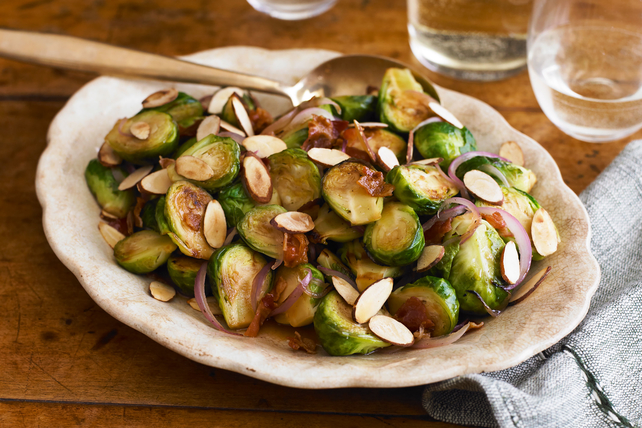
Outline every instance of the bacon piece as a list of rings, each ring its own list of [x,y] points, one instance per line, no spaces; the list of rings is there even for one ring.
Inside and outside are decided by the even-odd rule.
[[[243,335],[247,337],[255,337],[258,335],[260,328],[271,312],[278,306],[277,302],[282,292],[287,287],[287,283],[283,278],[279,277],[275,286],[274,289],[266,294],[257,305],[257,309],[254,318]]]
[[[426,245],[441,245],[442,241],[445,234],[452,230],[452,218],[448,218],[447,220],[443,221],[438,221],[429,229],[424,232],[424,236]]]
[[[360,171],[362,175],[360,179],[356,182],[372,196],[377,197],[393,196],[394,186],[388,183],[385,183],[384,176],[382,172],[366,167]]]
[[[256,134],[260,134],[265,128],[274,122],[272,115],[261,107],[257,107],[257,108],[248,112],[249,117],[253,127],[253,129]]]
[[[316,147],[319,148],[330,148],[335,145],[342,132],[347,128],[349,122],[341,120],[331,120],[325,117],[317,115],[312,115],[312,119],[308,120],[308,137],[302,145],[302,149],[306,151]]]
[[[434,330],[434,323],[428,318],[428,314],[425,306],[419,298],[412,296],[398,309],[395,315],[395,318],[413,332],[422,330],[424,332]]]
[[[496,229],[500,236],[507,238],[514,236],[507,227],[506,223],[500,213],[496,212],[491,213],[493,214],[482,213],[481,216],[484,220],[488,222],[492,227]]]
[[[307,263],[308,259],[307,254],[309,242],[305,234],[300,233],[292,234],[285,232],[283,242],[283,258],[285,266],[292,268],[302,263]]]
[[[310,354],[316,354],[316,344],[313,340],[306,338],[302,338],[298,332],[295,332],[295,337],[288,337],[288,346],[292,348],[295,351],[302,349],[306,352]]]

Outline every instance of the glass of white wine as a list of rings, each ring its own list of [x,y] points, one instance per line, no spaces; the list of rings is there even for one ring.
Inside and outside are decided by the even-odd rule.
[[[542,109],[549,119],[563,132],[579,140],[590,142],[606,142],[623,138],[642,128],[642,2],[638,0],[536,0],[529,28],[528,45],[528,69],[534,92]]]

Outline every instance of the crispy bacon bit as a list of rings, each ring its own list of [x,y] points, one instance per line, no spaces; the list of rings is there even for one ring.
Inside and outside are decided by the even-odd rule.
[[[395,318],[413,332],[421,330],[425,331],[432,331],[434,328],[434,323],[428,318],[428,314],[425,306],[419,298],[412,296],[398,309],[395,315]]]
[[[285,266],[292,268],[302,263],[307,263],[308,259],[307,254],[309,242],[305,234],[299,233],[296,234],[284,233],[283,246],[283,258]]]
[[[137,227],[142,228],[143,226],[143,222],[141,216],[140,218],[140,214],[146,202],[145,199],[141,198],[142,197],[137,197],[136,205],[135,206],[133,210],[134,225]]]
[[[295,332],[295,337],[288,337],[288,346],[292,348],[295,351],[302,349],[306,352],[310,354],[316,354],[316,343],[312,340],[307,338],[303,338],[298,332]]]
[[[278,306],[277,302],[281,294],[287,286],[287,282],[281,277],[279,277],[273,290],[266,294],[257,305],[257,309],[254,318],[243,335],[247,337],[255,337],[258,335],[260,328],[271,312]]]
[[[500,236],[507,238],[514,236],[507,227],[506,223],[500,213],[494,212],[491,214],[482,213],[481,216],[484,220],[488,222],[492,227],[496,229]]]
[[[257,108],[248,112],[250,120],[252,124],[255,134],[260,134],[268,126],[273,123],[274,120],[271,114],[262,108],[260,107],[255,107]]]
[[[323,148],[330,148],[335,145],[342,132],[347,128],[349,122],[341,120],[331,120],[325,117],[317,115],[312,115],[312,119],[308,121],[308,137],[302,145],[302,149],[307,151],[314,147]]]
[[[445,234],[452,230],[452,218],[448,218],[447,220],[443,221],[438,221],[429,229],[424,232],[424,236],[426,245],[438,245],[442,243],[443,238]]]
[[[360,171],[363,176],[356,182],[362,187],[372,196],[377,197],[393,196],[394,186],[384,181],[384,176],[382,172],[374,170],[370,168],[364,168]]]

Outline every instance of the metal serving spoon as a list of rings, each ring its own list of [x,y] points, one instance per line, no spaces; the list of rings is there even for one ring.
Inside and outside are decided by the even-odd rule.
[[[70,69],[107,75],[144,78],[221,86],[234,86],[288,97],[294,106],[315,96],[330,96],[364,94],[368,85],[378,87],[387,68],[394,67],[409,68],[427,93],[438,99],[435,89],[427,79],[407,65],[384,57],[365,55],[347,55],[338,57],[321,64],[292,86],[265,78],[206,66],[170,57],[125,48],[74,37],[15,30],[0,29],[0,57],[57,68]]]

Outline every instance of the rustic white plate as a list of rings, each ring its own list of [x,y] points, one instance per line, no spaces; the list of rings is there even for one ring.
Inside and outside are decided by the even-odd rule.
[[[247,338],[225,335],[211,328],[203,317],[180,299],[164,304],[147,294],[149,279],[129,273],[116,265],[111,250],[98,232],[99,208],[86,186],[83,173],[88,161],[95,157],[104,137],[118,118],[135,114],[146,96],[159,89],[174,86],[198,98],[212,92],[211,87],[100,77],[89,83],[73,96],[52,122],[48,137],[48,146],[41,157],[36,178],[37,194],[42,205],[44,230],[51,246],[59,258],[76,276],[90,296],[108,313],[174,351],[201,363],[234,371],[274,383],[303,388],[372,387],[402,387],[435,382],[463,374],[493,371],[514,366],[559,341],[583,320],[599,279],[599,268],[589,249],[590,228],[587,214],[578,198],[564,183],[554,160],[539,144],[510,127],[500,114],[482,101],[438,87],[442,101],[475,135],[480,149],[497,153],[501,144],[508,140],[518,141],[525,154],[528,165],[537,175],[539,181],[532,193],[550,213],[559,228],[562,242],[558,252],[543,262],[553,267],[548,280],[524,303],[510,308],[497,319],[488,320],[483,328],[466,335],[462,340],[448,347],[364,356],[338,357],[293,352],[284,341],[271,337]],[[339,54],[333,52],[314,50],[269,51],[255,48],[235,47],[202,52],[188,57],[192,61],[293,82],[320,63]],[[260,96],[264,107],[276,114],[284,111],[289,104],[278,97]]]

